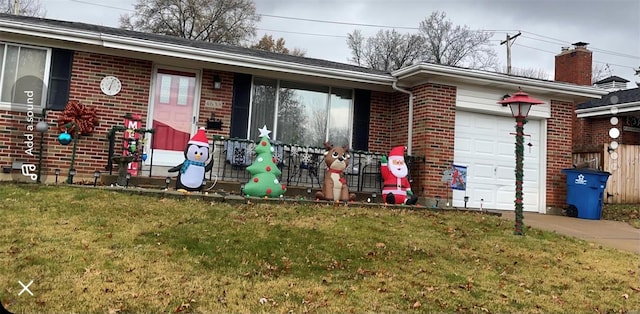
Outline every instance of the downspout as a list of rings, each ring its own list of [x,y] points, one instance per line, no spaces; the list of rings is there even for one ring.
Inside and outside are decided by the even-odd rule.
[[[393,89],[409,95],[409,107],[408,120],[407,149],[407,153],[410,157],[412,154],[412,136],[413,114],[413,93],[407,90],[401,88],[397,86],[397,80],[394,80],[393,84],[392,85]]]

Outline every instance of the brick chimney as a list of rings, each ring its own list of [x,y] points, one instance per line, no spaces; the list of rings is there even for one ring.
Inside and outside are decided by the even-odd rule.
[[[555,80],[558,81],[572,83],[580,85],[591,86],[592,84],[592,52],[585,47],[589,44],[582,42],[573,43],[574,48],[562,47],[561,53],[555,56]]]

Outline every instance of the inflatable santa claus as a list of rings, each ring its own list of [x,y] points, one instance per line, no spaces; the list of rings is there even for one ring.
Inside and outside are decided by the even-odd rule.
[[[386,156],[381,157],[381,173],[383,180],[382,196],[385,203],[390,204],[402,204],[413,205],[417,203],[418,197],[412,193],[408,177],[408,168],[405,162],[404,155],[406,147],[402,146],[397,146],[392,149],[389,154],[388,161]]]

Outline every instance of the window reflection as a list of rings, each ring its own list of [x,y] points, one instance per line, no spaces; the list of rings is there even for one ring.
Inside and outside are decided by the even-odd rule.
[[[278,87],[278,81],[261,78],[254,78],[250,123],[249,138],[256,140],[259,134],[257,129],[265,125],[274,132],[271,138],[285,143],[306,146],[321,147],[324,142],[328,140],[333,144],[342,146],[349,145],[351,134],[352,90],[333,88],[296,82],[280,81]],[[273,124],[277,100],[277,128],[273,128]]]

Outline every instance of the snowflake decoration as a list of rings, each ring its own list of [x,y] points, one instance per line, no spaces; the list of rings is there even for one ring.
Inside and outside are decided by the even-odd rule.
[[[301,158],[301,161],[304,163],[310,163],[311,161],[311,155],[309,153],[305,152],[304,153]]]
[[[369,165],[371,164],[373,160],[372,161],[372,157],[371,155],[367,155],[365,159],[366,164]]]

